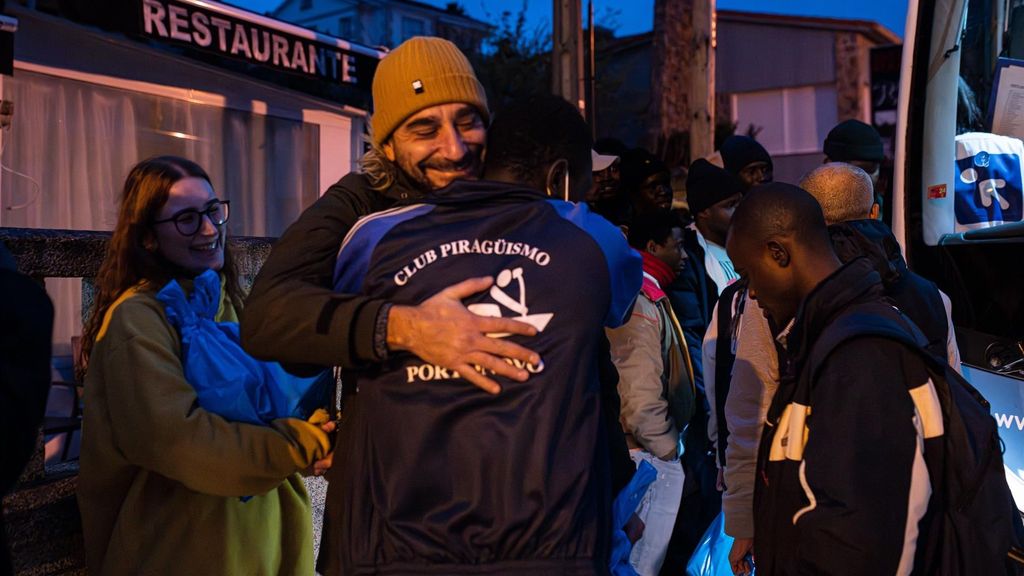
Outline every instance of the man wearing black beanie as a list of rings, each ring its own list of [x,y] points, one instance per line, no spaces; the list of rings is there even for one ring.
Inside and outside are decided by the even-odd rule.
[[[870,176],[876,201],[869,218],[877,220],[882,200],[878,185],[884,153],[883,143],[879,134],[875,128],[859,120],[851,119],[840,123],[831,130],[824,141],[825,164],[833,162],[842,162],[854,165],[863,170]]]
[[[742,135],[732,135],[725,140],[719,151],[722,158],[725,170],[738,177],[748,189],[756,185],[773,181],[773,162],[767,150],[759,143],[751,137]]]
[[[708,369],[703,364],[703,340],[720,292],[739,277],[723,247],[733,211],[747,188],[737,176],[703,159],[698,159],[689,166],[686,183],[688,204],[695,225],[685,231],[685,246],[689,254],[686,267],[667,292],[681,324],[694,367],[694,380],[698,387],[697,410],[688,427],[683,462],[686,478],[683,497],[666,561],[667,566],[687,561],[705,530],[720,510],[721,497],[716,488],[717,468],[715,458],[708,455],[714,441],[709,438],[711,417],[706,390],[714,384],[707,379]]]
[[[703,159],[697,159],[690,167],[686,181],[688,203],[698,234],[698,240],[705,255],[704,260],[708,277],[715,283],[716,295],[737,277],[724,248],[725,240],[733,210],[740,200],[745,189],[743,182],[731,173],[718,167]]]

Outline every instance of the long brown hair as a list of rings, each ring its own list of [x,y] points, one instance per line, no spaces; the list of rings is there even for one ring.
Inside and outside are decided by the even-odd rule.
[[[85,326],[76,376],[81,379],[86,371],[90,355],[106,314],[114,302],[128,289],[142,282],[159,288],[175,277],[189,276],[183,270],[165,259],[156,248],[155,235],[150,227],[168,198],[171,187],[183,178],[196,177],[211,182],[208,174],[196,163],[177,156],[161,156],[144,160],[132,168],[125,182],[119,206],[119,215],[103,260],[95,280],[96,291],[92,311]],[[225,239],[223,273],[226,293],[236,308],[241,309],[242,293],[233,256]]]

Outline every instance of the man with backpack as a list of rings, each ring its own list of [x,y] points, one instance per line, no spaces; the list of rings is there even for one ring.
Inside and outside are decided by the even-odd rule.
[[[918,329],[885,299],[881,277],[866,257],[843,263],[835,253],[819,203],[799,187],[778,183],[751,190],[735,212],[726,246],[737,270],[749,284],[749,295],[777,326],[786,326],[777,339],[785,351],[781,383],[769,410],[759,452],[755,493],[756,557],[758,574],[997,574],[1007,572],[1005,556],[1013,540],[1014,525],[1019,523],[1004,478],[995,427],[982,400],[957,374],[925,350],[926,341]]]
[[[778,356],[772,335],[783,327],[770,327],[756,302],[750,301],[740,293],[724,297],[714,313],[719,330],[730,337],[718,339],[718,365],[731,379],[726,398],[716,396],[716,408],[728,416],[728,436],[720,429],[719,438],[728,437],[729,443],[719,442],[721,462],[726,463],[724,474],[726,490],[722,498],[726,533],[734,537],[733,562],[741,562],[751,549],[754,531],[752,506],[757,448],[765,415],[777,386],[779,375]],[[929,341],[929,350],[959,371],[960,360],[952,324],[950,300],[931,282],[909,270],[897,242],[885,224],[871,217],[875,205],[871,177],[858,167],[843,163],[830,163],[814,169],[801,180],[801,187],[812,195],[821,205],[837,256],[844,263],[862,256],[867,257],[881,277],[885,295],[919,327]],[[735,364],[731,363],[730,344],[734,345]]]

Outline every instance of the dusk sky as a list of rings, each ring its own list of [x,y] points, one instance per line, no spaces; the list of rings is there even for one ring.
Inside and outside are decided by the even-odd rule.
[[[877,21],[902,37],[907,7],[906,3],[898,0],[862,0],[856,3],[845,0],[718,0],[717,7],[723,10],[735,10],[870,20]],[[594,8],[598,24],[616,24],[617,36],[623,36],[651,30],[652,25],[654,0],[594,0]],[[469,15],[488,22],[496,22],[504,10],[516,14],[524,3],[518,0],[461,0]],[[527,13],[532,26],[550,25],[552,5],[550,0],[528,0]],[[228,2],[260,13],[268,11],[281,4],[281,0],[228,0]],[[443,7],[448,0],[421,0],[427,3]],[[587,0],[583,0],[585,10]]]

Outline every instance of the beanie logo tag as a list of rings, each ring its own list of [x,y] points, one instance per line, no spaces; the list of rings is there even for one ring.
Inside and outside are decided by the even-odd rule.
[[[423,84],[421,80],[417,79],[412,82],[412,86],[414,93],[418,94],[422,94],[424,92],[424,88]]]

